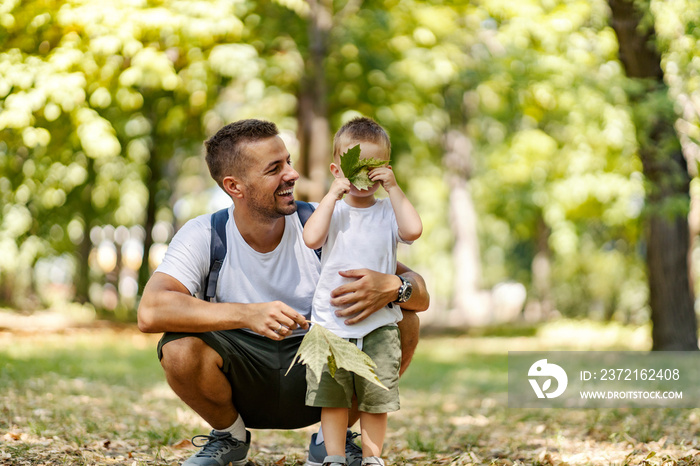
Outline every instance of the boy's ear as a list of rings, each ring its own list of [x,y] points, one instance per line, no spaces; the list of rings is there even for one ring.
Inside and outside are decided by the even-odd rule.
[[[332,174],[335,178],[339,178],[344,176],[340,167],[335,163],[331,163],[330,166],[330,170]]]
[[[242,182],[238,179],[231,176],[223,178],[222,182],[223,188],[226,193],[233,198],[243,198],[243,193],[244,187]]]

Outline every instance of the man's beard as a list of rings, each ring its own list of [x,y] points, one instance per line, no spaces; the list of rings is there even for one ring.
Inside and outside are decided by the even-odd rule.
[[[286,189],[292,188],[295,184],[289,184],[278,188],[272,195],[273,199],[272,203],[269,202],[269,196],[251,196],[249,199],[249,203],[250,211],[256,215],[264,219],[275,220],[281,217],[293,214],[297,209],[296,203],[292,201],[288,204],[284,204],[280,205],[276,193]]]

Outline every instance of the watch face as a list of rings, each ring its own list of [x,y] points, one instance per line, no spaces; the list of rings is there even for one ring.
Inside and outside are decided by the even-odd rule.
[[[403,291],[402,296],[402,301],[404,302],[408,300],[411,297],[412,293],[412,286],[409,284],[407,285]]]
[[[408,281],[402,278],[402,284],[399,290],[398,302],[403,303],[407,301],[410,297],[412,293],[412,284]]]

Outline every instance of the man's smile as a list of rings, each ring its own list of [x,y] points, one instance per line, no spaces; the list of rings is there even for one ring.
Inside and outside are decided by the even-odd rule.
[[[290,196],[292,195],[294,190],[293,186],[276,192],[275,194],[278,196],[284,197],[286,196]]]

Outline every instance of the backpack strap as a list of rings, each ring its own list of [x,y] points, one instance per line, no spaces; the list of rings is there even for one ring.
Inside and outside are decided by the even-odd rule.
[[[301,201],[296,201],[297,208],[297,212],[303,228],[307,221],[315,209],[313,205],[307,202]],[[321,259],[321,248],[314,250],[319,259]]]
[[[216,288],[219,276],[227,250],[226,229],[226,225],[229,215],[229,208],[224,208],[212,214],[211,219],[210,267],[210,269],[205,284],[204,295],[203,299],[207,301],[213,301],[216,294]]]
[[[211,219],[210,265],[210,268],[204,284],[204,294],[203,299],[207,301],[213,301],[216,294],[216,289],[219,276],[227,250],[226,227],[229,216],[229,208],[224,208],[212,214]],[[298,215],[303,227],[315,209],[312,204],[302,201],[296,201]],[[320,261],[321,255],[321,248],[314,250]]]

